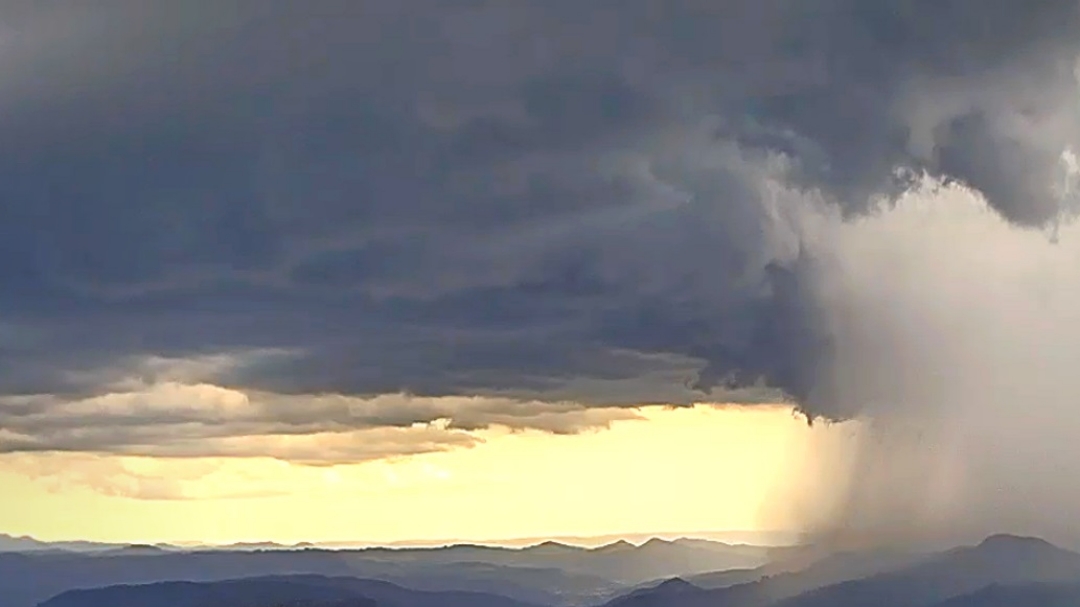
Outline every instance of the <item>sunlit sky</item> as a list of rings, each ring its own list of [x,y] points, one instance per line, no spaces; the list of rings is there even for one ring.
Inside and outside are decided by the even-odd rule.
[[[573,435],[486,430],[479,446],[367,463],[316,467],[255,458],[150,459],[78,454],[16,454],[0,458],[0,519],[3,532],[52,540],[76,538],[120,542],[183,541],[222,543],[241,541],[332,541],[383,542],[448,539],[478,540],[620,534],[790,530],[799,523],[799,497],[813,494],[812,483],[826,483],[821,471],[833,468],[851,441],[849,427],[809,425],[785,406],[644,408],[642,420],[615,421],[610,428]],[[171,499],[152,499],[155,484],[169,484]]]

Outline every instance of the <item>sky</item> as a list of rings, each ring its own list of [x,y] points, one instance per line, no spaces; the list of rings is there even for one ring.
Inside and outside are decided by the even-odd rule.
[[[639,420],[617,422],[608,430],[559,437],[539,432],[484,431],[481,446],[407,458],[325,467],[306,467],[268,458],[182,460],[74,455],[23,455],[0,458],[0,476],[7,496],[0,504],[0,516],[8,532],[52,540],[82,538],[105,542],[199,542],[219,544],[256,541],[353,543],[357,544],[411,541],[491,541],[569,536],[582,543],[595,536],[689,535],[769,542],[785,541],[795,520],[790,513],[769,508],[769,500],[790,492],[790,483],[804,475],[819,476],[828,458],[843,459],[851,428],[812,429],[787,407],[738,408],[701,406],[693,408],[641,410]]]
[[[318,535],[329,514],[305,495],[369,487],[384,513],[417,508],[405,527],[358,529],[354,535],[450,533],[508,535],[663,528],[791,527],[821,541],[889,543],[1017,530],[1080,540],[1080,532],[1056,513],[1080,508],[1080,492],[1063,480],[1080,473],[1073,437],[1080,426],[1072,349],[1080,336],[1080,188],[1080,6],[1076,1],[866,0],[618,0],[328,0],[315,4],[278,1],[61,0],[0,8],[0,471],[17,489],[0,497],[21,530],[44,535],[151,538],[174,534],[177,503],[205,509],[186,539],[284,536],[280,519],[297,520],[293,536]],[[509,489],[463,488],[490,473],[520,448],[523,468],[559,465],[512,481],[556,505],[576,486],[626,495],[673,482],[686,498],[667,511],[597,500],[570,518],[537,520]],[[683,450],[716,436],[692,474]],[[426,478],[409,499],[386,478]],[[81,499],[95,516],[46,515]],[[267,519],[236,515],[240,504],[259,504]],[[467,524],[465,511],[514,511]],[[659,408],[728,404],[721,413]],[[719,479],[706,490],[696,484],[702,469]]]

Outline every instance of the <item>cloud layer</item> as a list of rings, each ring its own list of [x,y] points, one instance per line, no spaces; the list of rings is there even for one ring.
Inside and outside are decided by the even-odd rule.
[[[974,0],[809,0],[571,2],[558,0],[415,2],[231,3],[120,0],[91,6],[65,2],[0,12],[0,389],[0,449],[190,453],[168,437],[217,441],[205,454],[244,453],[222,441],[273,433],[380,432],[369,454],[412,452],[416,444],[457,444],[456,430],[496,424],[571,432],[632,414],[611,407],[654,403],[794,399],[811,415],[841,418],[878,411],[877,394],[843,382],[856,347],[834,320],[895,276],[850,277],[851,256],[830,237],[925,178],[963,182],[1013,227],[1051,229],[1075,210],[1066,151],[1080,142],[1077,72],[1080,14],[1074,0],[989,4]],[[258,410],[215,427],[232,398]],[[847,300],[836,296],[836,283],[859,286]],[[869,329],[905,330],[890,316]],[[451,428],[411,429],[441,419],[452,419]],[[170,389],[195,406],[172,409]]]
[[[0,414],[0,452],[47,452],[66,451],[172,457],[270,457],[318,465],[363,461],[477,445],[484,440],[470,432],[494,426],[514,430],[535,429],[562,435],[606,427],[615,421],[641,419],[634,410],[622,408],[595,408],[573,403],[466,397],[431,398],[394,394],[365,399],[338,395],[299,396],[231,390],[212,385],[163,382],[81,399],[51,397],[9,398]]]

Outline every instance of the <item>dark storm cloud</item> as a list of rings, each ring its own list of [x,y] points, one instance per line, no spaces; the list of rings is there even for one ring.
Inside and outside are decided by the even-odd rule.
[[[112,390],[134,360],[264,351],[277,353],[195,372],[186,379],[285,394],[493,395],[610,404],[726,398],[708,390],[767,382],[824,415],[847,414],[808,400],[831,350],[809,296],[816,264],[769,202],[769,183],[802,188],[853,215],[866,208],[871,195],[896,191],[898,166],[970,182],[1008,219],[1029,227],[1052,223],[1061,208],[1045,185],[1066,145],[1078,142],[1075,67],[1080,21],[1075,1],[913,0],[518,2],[365,0],[348,2],[56,2],[0,11],[0,387],[7,394],[63,394],[78,398]]]

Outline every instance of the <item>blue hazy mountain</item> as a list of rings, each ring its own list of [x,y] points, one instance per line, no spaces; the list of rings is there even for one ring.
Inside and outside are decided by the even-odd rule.
[[[68,591],[43,603],[41,607],[273,607],[280,605],[355,605],[359,607],[538,607],[531,604],[492,594],[469,592],[428,592],[409,589],[382,581],[316,576],[285,576],[211,582],[164,582],[142,585],[124,585],[85,590]]]
[[[811,549],[781,550],[774,561],[758,568],[724,570],[669,580],[675,584],[651,582],[626,593],[609,603],[609,607],[648,607],[672,605],[734,605],[749,607],[770,605],[783,599],[799,595],[814,589],[895,569],[916,561],[920,555],[905,552],[889,551],[840,552],[822,555]]]
[[[59,551],[82,552],[102,552],[110,550],[117,550],[126,548],[126,544],[117,544],[79,541],[63,542],[44,542],[28,536],[14,536],[0,533],[0,553],[11,552],[55,552]],[[157,545],[156,548],[165,549],[167,545]]]
[[[1080,582],[1073,583],[1035,583],[1008,585],[995,584],[972,593],[952,598],[937,604],[933,607],[1080,607]]]
[[[989,538],[977,545],[961,547],[944,552],[921,556],[898,553],[841,553],[828,556],[798,571],[764,574],[756,581],[709,589],[683,580],[632,592],[608,602],[605,607],[931,607],[951,599],[959,601],[948,607],[967,607],[962,598],[971,594],[971,600],[990,600],[1002,593],[1072,592],[1069,586],[1043,586],[1048,583],[1080,583],[1080,555],[1060,548],[1037,538],[998,535]],[[723,572],[702,577],[722,578]],[[987,595],[972,594],[987,589]],[[1025,607],[1022,602],[1012,607]]]
[[[146,585],[114,586],[96,589],[68,591],[43,603],[42,607],[254,607],[300,606],[348,605],[358,607],[379,607],[375,599],[365,596],[359,588],[353,589],[332,584],[319,584],[320,580],[254,579],[207,583],[179,582],[164,582]]]
[[[865,604],[880,607],[913,607],[933,604],[978,591],[989,586],[1041,582],[1080,582],[1080,554],[1062,549],[1041,539],[997,534],[976,545],[958,548],[934,555],[908,567],[811,591],[800,596],[777,603],[776,607],[860,607]]]
[[[141,584],[168,580],[211,581],[273,575],[311,574],[383,580],[423,591],[468,591],[493,593],[532,603],[557,606],[599,603],[628,587],[652,579],[756,565],[766,558],[766,549],[749,546],[733,546],[715,542],[687,540],[668,541],[656,540],[640,546],[617,544],[591,549],[553,542],[522,548],[459,545],[437,548],[376,548],[355,550],[279,549],[206,550],[187,552],[153,546],[120,546],[89,553],[57,551],[32,551],[24,553],[0,553],[0,588],[6,593],[2,607],[29,607],[67,590],[123,584]]]
[[[67,591],[42,603],[41,607],[271,607],[295,604],[345,604],[369,607],[532,607],[538,606],[495,594],[472,592],[431,592],[409,589],[385,581],[317,576],[283,576],[209,582],[160,582],[148,584],[107,586],[99,589]]]
[[[976,545],[927,554],[879,551],[820,554],[795,549],[775,552],[775,561],[759,567],[731,567],[701,574],[695,556],[710,564],[740,553],[735,546],[656,541],[641,546],[620,542],[590,549],[550,541],[520,550],[464,545],[434,549],[306,550],[263,550],[175,552],[152,546],[131,546],[87,553],[46,551],[0,554],[0,604],[4,607],[358,607],[589,607],[1080,607],[1080,555],[1036,538],[997,534]],[[691,575],[680,574],[652,582],[626,581],[658,567],[664,570],[691,569]]]

